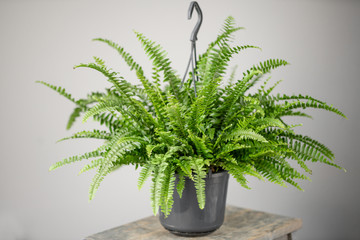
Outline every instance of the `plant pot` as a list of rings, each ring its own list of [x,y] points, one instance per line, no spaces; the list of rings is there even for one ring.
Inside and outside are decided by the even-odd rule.
[[[184,236],[203,236],[215,231],[223,224],[224,219],[227,193],[229,175],[227,171],[223,171],[221,172],[208,174],[205,180],[206,186],[205,192],[206,194],[206,200],[204,209],[200,209],[198,204],[194,182],[188,178],[185,179],[185,188],[181,199],[175,189],[174,193],[174,203],[170,215],[166,218],[160,210],[160,222],[164,228],[174,234]],[[177,184],[178,180],[178,176],[176,176],[175,184]]]

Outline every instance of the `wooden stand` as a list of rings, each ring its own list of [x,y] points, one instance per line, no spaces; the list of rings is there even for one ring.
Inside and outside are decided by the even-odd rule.
[[[93,235],[85,238],[85,240],[155,240],[171,240],[175,239],[184,240],[188,239],[207,240],[215,239],[220,240],[228,240],[232,239],[243,240],[292,240],[292,233],[300,229],[302,225],[301,219],[282,216],[246,209],[231,206],[227,206],[224,224],[218,230],[211,234],[203,237],[191,238],[187,238],[176,236],[170,233],[161,226],[157,217],[153,216],[149,217],[99,233]]]

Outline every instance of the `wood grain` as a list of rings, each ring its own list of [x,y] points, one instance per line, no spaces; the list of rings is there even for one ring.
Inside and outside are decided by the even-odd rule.
[[[153,216],[149,217],[124,225],[95,234],[84,239],[85,240],[159,240],[188,239],[205,240],[213,240],[211,239],[224,240],[234,239],[243,240],[291,240],[291,233],[300,229],[302,225],[301,219],[288,217],[231,206],[227,206],[226,210],[224,223],[222,227],[210,235],[202,237],[191,238],[187,238],[176,236],[170,233],[161,226],[157,217]]]

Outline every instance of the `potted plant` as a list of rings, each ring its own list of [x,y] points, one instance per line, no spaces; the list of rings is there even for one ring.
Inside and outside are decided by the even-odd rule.
[[[176,73],[161,46],[150,40],[140,33],[135,33],[152,62],[153,70],[151,78],[147,77],[142,68],[124,48],[109,40],[100,38],[94,40],[108,45],[117,51],[131,70],[135,71],[141,85],[133,84],[118,73],[107,67],[102,59],[94,56],[94,62],[75,66],[75,68],[89,68],[101,73],[113,85],[103,92],[92,92],[85,98],[76,100],[62,88],[44,82],[40,82],[56,91],[75,104],[75,108],[68,121],[67,128],[71,128],[76,119],[83,113],[83,123],[92,118],[108,128],[105,130],[82,131],[60,140],[83,138],[103,139],[103,144],[93,151],[64,159],[51,166],[50,171],[71,163],[86,160],[90,161],[81,169],[80,174],[96,168],[96,173],[90,185],[89,198],[92,200],[104,177],[123,165],[133,165],[141,168],[138,184],[139,190],[148,178],[152,179],[151,192],[151,203],[154,215],[160,211],[160,220],[164,227],[175,233],[185,235],[199,235],[213,231],[220,227],[223,221],[228,179],[229,174],[236,179],[242,187],[248,188],[246,176],[251,175],[283,186],[287,183],[301,190],[296,180],[310,179],[306,174],[312,173],[306,163],[311,162],[318,162],[339,168],[333,161],[334,155],[331,150],[321,143],[307,136],[295,133],[294,128],[301,125],[289,125],[284,121],[284,116],[311,117],[303,109],[309,108],[324,109],[345,118],[342,112],[320,100],[307,95],[271,94],[280,81],[268,87],[270,78],[263,77],[273,69],[288,65],[287,61],[280,59],[270,59],[259,63],[243,73],[239,80],[233,71],[227,80],[226,75],[229,60],[235,55],[248,49],[260,49],[251,45],[232,46],[230,42],[233,33],[239,30],[232,17],[228,17],[215,41],[211,42],[205,52],[199,56],[196,72],[199,81],[193,82],[193,77],[191,72],[182,87],[180,78]],[[257,91],[250,91],[256,84],[260,85]],[[297,163],[301,170],[290,164],[291,161]],[[197,91],[196,96],[192,85],[195,84]]]

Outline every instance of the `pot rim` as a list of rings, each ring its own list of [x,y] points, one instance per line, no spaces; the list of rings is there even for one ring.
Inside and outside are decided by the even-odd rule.
[[[212,169],[210,167],[209,170],[206,176],[206,178],[221,177],[225,175],[228,175],[229,174],[227,170],[222,170],[214,173],[210,170]],[[174,174],[177,176],[180,174],[176,173]],[[185,176],[185,178],[190,178],[186,176]]]

